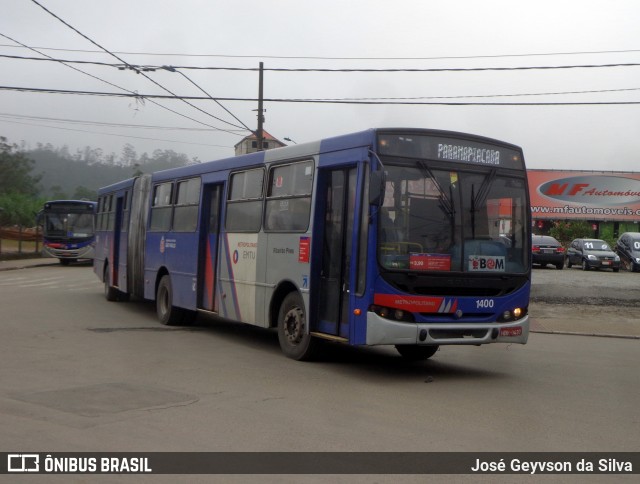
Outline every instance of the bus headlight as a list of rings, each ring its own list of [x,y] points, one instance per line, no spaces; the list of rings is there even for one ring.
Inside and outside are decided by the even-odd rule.
[[[379,316],[383,318],[397,321],[410,322],[414,322],[415,320],[413,314],[410,312],[395,308],[391,308],[377,305],[371,305],[368,310],[375,313]]]
[[[515,321],[522,318],[526,315],[526,308],[517,307],[511,310],[505,310],[498,318],[497,322],[504,322]]]

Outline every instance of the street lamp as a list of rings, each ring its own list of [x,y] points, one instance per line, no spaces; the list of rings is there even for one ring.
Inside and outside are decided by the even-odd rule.
[[[290,142],[294,144],[298,144],[290,138],[288,137],[284,137],[286,138],[282,138],[286,141]]]

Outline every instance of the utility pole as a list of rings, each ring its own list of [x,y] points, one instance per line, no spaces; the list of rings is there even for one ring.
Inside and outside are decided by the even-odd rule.
[[[263,62],[259,62],[259,82],[258,105],[258,124],[256,136],[257,138],[257,147],[258,151],[262,151],[264,138],[263,125],[264,119],[263,112]]]

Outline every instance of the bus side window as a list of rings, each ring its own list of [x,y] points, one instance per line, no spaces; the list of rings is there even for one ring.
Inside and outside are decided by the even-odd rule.
[[[293,231],[304,232],[308,229],[311,203],[311,194],[313,183],[313,161],[305,161],[275,166],[270,170],[265,215],[265,231]]]
[[[201,178],[192,178],[192,179],[180,181],[177,185],[177,199],[173,219],[173,230],[177,231],[192,232],[196,230],[198,221],[198,212],[200,196]]]
[[[171,203],[172,197],[172,191],[173,185],[171,181],[163,184],[156,185],[153,190],[153,198],[151,212],[150,230],[161,231],[167,231],[170,229],[171,221],[172,207]]]
[[[261,168],[232,173],[230,179],[230,188],[225,221],[225,227],[228,232],[259,232],[261,225],[264,170]]]

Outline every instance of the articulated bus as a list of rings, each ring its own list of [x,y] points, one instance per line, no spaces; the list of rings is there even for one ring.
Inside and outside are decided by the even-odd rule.
[[[92,259],[94,255],[96,202],[84,200],[56,200],[45,202],[43,208],[38,214],[38,219],[43,227],[43,255],[58,258],[61,265],[67,265],[80,259]]]
[[[520,147],[487,138],[455,132],[420,129],[373,129],[362,132],[143,175],[99,190],[97,242],[94,271],[103,282],[108,301],[135,297],[155,301],[158,318],[165,324],[189,323],[198,313],[209,313],[228,320],[276,329],[283,352],[292,359],[308,359],[318,350],[321,339],[353,345],[393,345],[402,356],[411,360],[428,359],[443,345],[479,345],[491,343],[527,343],[529,328],[528,308],[531,278],[531,216],[524,158]]]

